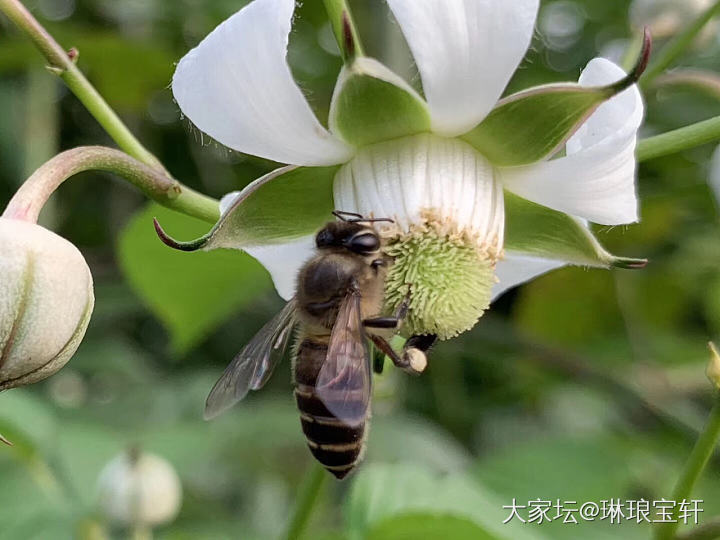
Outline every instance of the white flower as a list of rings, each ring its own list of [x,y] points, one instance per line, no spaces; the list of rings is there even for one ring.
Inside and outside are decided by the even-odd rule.
[[[577,84],[549,85],[499,99],[529,47],[540,0],[387,0],[412,51],[421,76],[424,98],[382,64],[367,57],[350,58],[340,74],[331,106],[329,131],[318,122],[291,73],[285,59],[295,0],[255,0],[219,26],[178,64],[172,88],[181,110],[200,129],[234,150],[293,165],[273,172],[223,201],[224,217],[205,238],[184,245],[163,237],[170,244],[183,249],[244,248],[270,270],[279,293],[285,298],[293,296],[295,273],[313,249],[313,233],[327,221],[332,209],[395,219],[396,225],[384,231],[392,240],[396,264],[389,277],[388,304],[398,303],[413,272],[413,301],[409,329],[449,337],[472,326],[491,300],[509,288],[565,264],[634,266],[640,262],[615,258],[603,250],[586,227],[586,220],[610,226],[638,221],[634,154],[637,132],[643,117],[643,102],[634,82],[642,67],[630,77],[608,60],[597,58],[589,63]],[[435,292],[417,293],[425,284]],[[455,319],[444,328],[439,319]]]
[[[0,391],[36,382],[50,376],[66,364],[78,347],[85,333],[94,304],[92,276],[84,258],[73,244],[52,232],[36,224],[0,216],[0,317]]]

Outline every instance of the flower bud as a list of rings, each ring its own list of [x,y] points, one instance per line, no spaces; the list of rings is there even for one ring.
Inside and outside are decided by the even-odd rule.
[[[76,351],[85,333],[94,305],[92,276],[84,258],[74,245],[52,232],[34,223],[8,218],[0,218],[0,391],[36,382],[50,376],[64,366]]]
[[[131,450],[118,456],[108,463],[101,473],[98,483],[99,502],[101,509],[109,520],[119,525],[130,527],[151,527],[171,522],[177,515],[181,506],[182,490],[179,478],[172,466],[163,458],[135,450]]]

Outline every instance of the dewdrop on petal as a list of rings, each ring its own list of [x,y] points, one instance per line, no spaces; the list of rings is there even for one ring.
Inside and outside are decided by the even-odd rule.
[[[155,455],[141,452],[133,449],[118,456],[108,463],[102,471],[98,481],[98,497],[101,510],[110,521],[118,525],[129,527],[143,526],[152,527],[168,523],[174,520],[180,510],[182,495],[182,490],[179,478],[171,464],[164,459]]]
[[[0,216],[0,391],[37,382],[55,373],[67,363],[77,349],[86,331],[94,305],[93,282],[87,263],[76,247],[60,236],[32,222]]]

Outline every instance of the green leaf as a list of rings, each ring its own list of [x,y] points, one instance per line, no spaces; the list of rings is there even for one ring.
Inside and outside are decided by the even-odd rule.
[[[605,250],[585,224],[579,219],[537,204],[506,191],[505,196],[506,227],[505,234],[505,250],[556,260],[565,261],[572,264],[599,267],[642,268],[647,264],[647,260],[617,257]]]
[[[286,242],[314,233],[332,218],[331,213],[334,209],[333,180],[339,167],[299,167],[291,166],[278,169],[258,179],[246,187],[209,233],[193,241],[181,242],[172,239],[156,222],[156,229],[161,238],[167,245],[183,251],[212,250],[219,248],[241,249],[245,247]]]
[[[382,521],[367,534],[367,540],[415,540],[419,538],[448,538],[454,540],[492,540],[494,537],[468,519],[449,515],[441,516],[436,516],[424,514],[408,514]]]
[[[413,89],[398,76],[377,61],[366,57],[359,57],[341,72],[333,98],[330,115],[330,124],[333,131],[351,144],[362,146],[378,142],[429,131],[431,126],[430,114],[424,101]]]
[[[373,419],[372,434],[368,439],[367,454],[367,462],[395,460],[411,461],[439,471],[456,471],[465,469],[470,462],[471,456],[464,446],[438,425],[422,418],[407,414],[380,415]],[[375,374],[373,403],[377,405],[382,402],[377,395],[379,384]],[[398,447],[397,440],[401,440],[405,443]]]
[[[260,264],[246,254],[228,251],[190,254],[173,251],[164,246],[153,232],[153,217],[159,218],[175,233],[185,236],[194,236],[206,228],[205,223],[153,204],[137,214],[122,232],[118,246],[118,257],[125,276],[134,290],[171,333],[172,347],[179,352],[187,351],[210,333],[232,313],[246,305],[270,288],[270,280]]]
[[[554,154],[603,103],[635,83],[646,67],[649,56],[650,40],[646,34],[644,47],[638,63],[631,73],[620,81],[604,87],[590,87],[572,83],[546,85],[529,89],[504,98],[480,124],[462,137],[496,166],[516,166],[534,163]]]
[[[367,465],[361,470],[352,487],[346,512],[347,528],[351,538],[365,538],[378,527],[382,533],[391,535],[378,538],[404,538],[409,536],[394,536],[390,534],[403,532],[408,525],[404,519],[410,514],[434,521],[434,525],[445,524],[465,533],[469,530],[467,524],[471,523],[478,531],[476,538],[509,539],[518,540],[540,538],[532,532],[514,524],[503,525],[504,516],[503,502],[463,475],[437,475],[425,468],[406,465],[374,465]],[[388,520],[400,518],[400,522],[388,525]],[[448,534],[447,538],[455,538]]]

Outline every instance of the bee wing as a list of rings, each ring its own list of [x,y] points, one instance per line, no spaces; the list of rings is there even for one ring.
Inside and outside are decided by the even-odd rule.
[[[355,292],[348,294],[341,305],[331,333],[326,359],[318,375],[315,391],[317,396],[331,413],[350,426],[360,424],[366,419],[371,393],[371,364],[368,346],[362,323],[360,295]]]
[[[204,417],[209,420],[217,416],[245,397],[250,390],[257,390],[263,387],[270,377],[275,367],[281,359],[289,341],[296,318],[296,305],[292,299],[274,318],[264,325],[252,339],[240,352],[228,366],[223,374],[213,387],[206,401]]]

